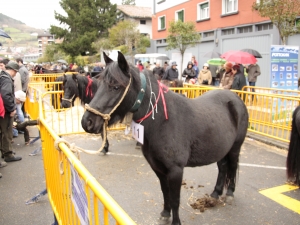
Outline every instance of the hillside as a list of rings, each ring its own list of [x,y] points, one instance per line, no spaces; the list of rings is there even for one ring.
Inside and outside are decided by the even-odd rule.
[[[17,47],[15,46],[22,47],[29,47],[29,46],[33,47],[37,47],[37,37],[30,34],[35,33],[39,33],[43,32],[42,30],[27,26],[26,24],[20,21],[14,19],[1,13],[0,14],[0,28],[2,29],[11,36],[12,40],[5,38],[0,37],[0,42],[1,42],[3,46],[12,47],[12,46]]]

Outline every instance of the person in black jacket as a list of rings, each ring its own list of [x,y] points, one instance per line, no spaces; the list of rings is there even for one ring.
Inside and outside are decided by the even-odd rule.
[[[196,72],[193,68],[193,64],[190,60],[187,65],[187,68],[185,68],[182,74],[182,77],[185,78],[185,82],[188,83],[189,83],[189,80],[192,79],[196,78]]]
[[[165,72],[163,67],[160,66],[160,63],[156,63],[156,67],[153,69],[153,73],[158,80],[161,80]]]
[[[1,132],[0,139],[0,147],[2,154],[4,157],[4,161],[9,162],[18,161],[22,159],[20,156],[13,155],[12,148],[12,128],[14,116],[16,113],[16,106],[15,102],[13,78],[19,70],[19,65],[15,62],[10,61],[5,67],[7,71],[2,71],[0,75],[0,91],[4,105],[5,111],[4,118],[0,117],[0,128]]]
[[[167,80],[172,81],[178,79],[178,69],[176,67],[177,65],[175,61],[173,61],[171,65],[171,68],[166,70],[166,71],[162,79],[163,80]]]
[[[234,75],[234,79],[232,84],[231,89],[240,90],[242,90],[243,87],[246,86],[246,79],[244,75],[240,70],[240,65],[234,65],[232,68],[232,72]]]

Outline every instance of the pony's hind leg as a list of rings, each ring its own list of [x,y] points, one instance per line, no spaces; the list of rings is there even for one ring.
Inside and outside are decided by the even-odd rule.
[[[218,168],[218,172],[219,170],[217,181],[214,190],[210,196],[216,199],[217,199],[222,195],[226,179],[228,167],[228,160],[226,155],[224,158],[217,162]]]
[[[229,152],[227,156],[228,160],[228,168],[226,180],[227,191],[226,194],[226,202],[229,204],[231,204],[233,200],[234,195],[233,194],[235,190],[236,182],[236,177],[238,168],[239,156],[241,145],[241,144],[236,143],[232,148],[230,152]]]
[[[226,202],[229,204],[231,204],[233,200],[233,193],[235,190],[236,180],[236,176],[238,167],[239,157],[235,155],[229,155],[228,157],[229,159],[228,164],[228,168],[226,182],[227,189],[226,196]]]

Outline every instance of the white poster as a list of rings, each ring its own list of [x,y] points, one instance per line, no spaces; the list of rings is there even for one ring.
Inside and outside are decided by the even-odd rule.
[[[70,162],[71,174],[71,183],[72,193],[71,198],[74,205],[74,207],[80,221],[81,225],[89,225],[88,208],[88,204],[86,195],[80,178],[77,172],[74,168]]]

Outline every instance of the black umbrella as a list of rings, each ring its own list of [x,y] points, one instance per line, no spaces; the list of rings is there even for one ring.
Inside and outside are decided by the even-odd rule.
[[[203,55],[203,57],[208,58],[220,58],[221,54],[215,51],[210,51],[212,52],[208,52]]]
[[[243,49],[239,51],[241,51],[246,52],[252,55],[256,58],[262,58],[261,54],[257,51],[253,49]]]
[[[11,40],[11,37],[5,32],[1,29],[0,30],[0,36],[2,36],[6,38],[10,38]]]
[[[165,56],[160,56],[155,59],[159,60],[170,60],[169,57]]]

